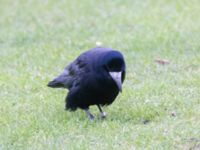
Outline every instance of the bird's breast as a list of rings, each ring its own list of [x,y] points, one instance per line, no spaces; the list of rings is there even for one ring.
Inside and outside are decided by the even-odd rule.
[[[91,78],[88,82],[86,86],[87,86],[87,92],[89,97],[94,101],[100,104],[104,105],[108,105],[112,103],[115,99],[119,92],[119,91],[116,85],[112,79],[104,76],[101,76],[97,75],[96,78]]]

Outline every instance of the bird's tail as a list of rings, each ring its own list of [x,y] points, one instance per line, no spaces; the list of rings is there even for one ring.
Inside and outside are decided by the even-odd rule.
[[[54,81],[50,81],[47,85],[48,87],[55,88],[62,88],[63,86],[63,84],[56,80],[52,80]]]

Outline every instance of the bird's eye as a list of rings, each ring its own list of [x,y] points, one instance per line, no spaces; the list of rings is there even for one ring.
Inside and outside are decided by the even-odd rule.
[[[103,67],[108,73],[109,71],[109,69],[107,65],[103,65]]]

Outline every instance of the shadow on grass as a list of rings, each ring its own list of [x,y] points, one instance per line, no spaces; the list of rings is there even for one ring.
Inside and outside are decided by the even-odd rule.
[[[76,112],[72,112],[60,110],[61,111],[56,112],[55,116],[57,116],[57,121],[65,123],[70,122],[78,122],[76,123],[85,122],[92,123],[92,122],[96,123],[107,122],[126,123],[141,124],[147,124],[157,120],[162,114],[158,108],[154,106],[151,106],[147,105],[149,106],[131,107],[125,109],[119,108],[118,108],[110,110],[106,110],[107,114],[107,117],[103,119],[99,116],[99,112],[96,111],[92,114],[94,114],[95,118],[93,121],[89,120],[84,111],[82,110],[77,110]]]

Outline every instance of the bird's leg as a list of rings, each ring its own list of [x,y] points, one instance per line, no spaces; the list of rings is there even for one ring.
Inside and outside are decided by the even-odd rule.
[[[94,116],[90,113],[89,108],[85,108],[87,109],[84,109],[86,113],[86,114],[91,121],[95,120],[94,119]]]
[[[97,105],[100,112],[101,119],[102,118],[106,118],[106,113],[104,112],[103,111],[100,105],[99,104]]]

